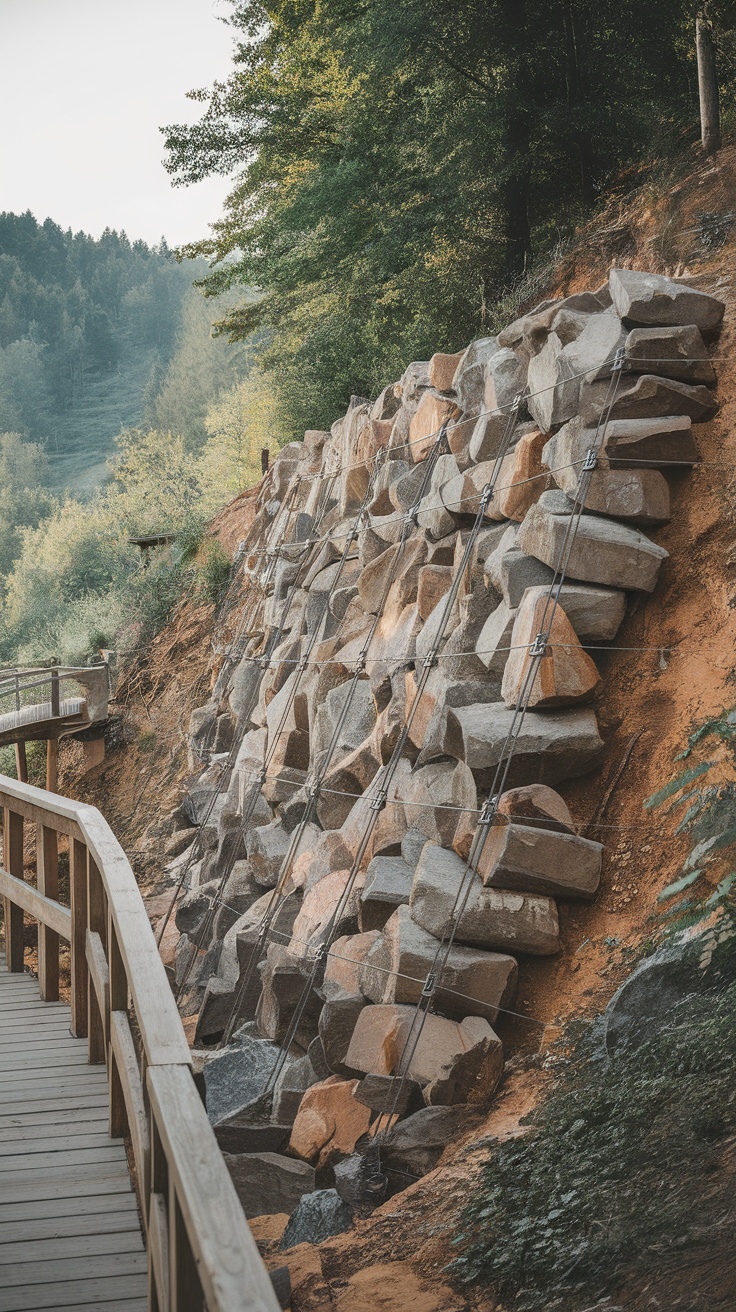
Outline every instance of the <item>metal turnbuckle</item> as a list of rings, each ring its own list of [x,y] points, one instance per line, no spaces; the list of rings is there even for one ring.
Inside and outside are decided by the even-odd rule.
[[[498,799],[498,795],[492,795],[486,799],[481,810],[478,822],[479,826],[488,827],[492,822],[495,817],[497,809]]]
[[[548,636],[547,634],[539,632],[530,647],[530,656],[535,657],[540,657],[544,656],[547,648]]]

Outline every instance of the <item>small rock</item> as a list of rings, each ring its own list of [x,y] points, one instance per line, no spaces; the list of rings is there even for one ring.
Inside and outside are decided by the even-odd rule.
[[[349,1229],[352,1224],[352,1211],[342,1200],[334,1189],[316,1191],[303,1195],[289,1220],[280,1244],[281,1249],[288,1249],[302,1243],[318,1244]]]

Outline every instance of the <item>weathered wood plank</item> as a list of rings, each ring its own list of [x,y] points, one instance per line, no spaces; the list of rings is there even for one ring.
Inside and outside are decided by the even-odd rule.
[[[58,1286],[47,1284],[8,1291],[8,1301],[4,1301],[0,1291],[0,1312],[39,1312],[43,1309],[73,1308],[93,1312],[96,1307],[102,1312],[111,1312],[119,1302],[109,1303],[104,1299],[109,1290],[109,1280],[102,1278],[70,1281]],[[134,1308],[136,1299],[142,1300],[139,1305],[144,1310],[147,1280],[145,1275],[135,1274],[124,1278],[125,1294],[130,1296],[119,1306]],[[118,1279],[117,1283],[119,1292],[123,1292]]]
[[[79,1234],[62,1237],[55,1235],[0,1244],[0,1283],[3,1279],[3,1267],[10,1264],[40,1262],[67,1258],[143,1252],[143,1246],[139,1227],[129,1224],[128,1229],[119,1231],[112,1230],[101,1233],[95,1223],[95,1234]]]
[[[0,1226],[7,1243],[17,1238],[30,1239],[37,1235],[89,1234],[93,1226],[99,1232],[101,1226],[127,1228],[127,1220],[134,1218],[136,1227],[140,1230],[137,1205],[134,1194],[125,1194],[80,1196],[74,1199],[74,1213],[70,1215],[68,1199],[57,1199],[40,1200],[13,1204],[3,1210],[0,1205]]]
[[[4,811],[4,844],[3,863],[10,876],[15,876],[21,883],[23,880],[23,848],[24,826],[23,816],[7,806]],[[22,972],[24,956],[23,927],[23,911],[15,900],[6,899],[4,904],[5,914],[5,947],[7,966],[10,972]]]
[[[71,935],[71,913],[59,904],[46,897],[31,886],[16,878],[3,869],[0,869],[0,894],[10,900],[16,908],[20,908],[51,929],[59,936],[69,942]]]
[[[58,877],[58,836],[55,830],[43,824],[37,824],[36,829],[37,877],[38,893],[58,903],[59,890]],[[43,923],[39,926],[38,943],[38,963],[39,991],[41,999],[46,1002],[58,1000],[59,994],[59,935]]]
[[[148,1070],[147,1077],[151,1105],[168,1163],[170,1183],[173,1178],[185,1228],[196,1253],[200,1278],[207,1303],[211,1308],[252,1309],[261,1312],[278,1312],[279,1305],[254,1240],[248,1227],[231,1181],[221,1170],[222,1161],[213,1131],[202,1113],[202,1105],[189,1069],[180,1067],[155,1067]],[[192,1135],[192,1126],[197,1126],[197,1133]]]
[[[35,1286],[52,1283],[56,1286],[65,1283],[103,1277],[117,1277],[127,1281],[128,1276],[144,1273],[147,1268],[146,1255],[140,1243],[138,1251],[45,1260],[34,1260],[29,1263],[7,1263],[2,1269],[2,1286],[7,1289],[31,1283]]]
[[[150,1144],[147,1118],[137,1058],[127,1016],[119,1011],[110,1011],[110,1035],[114,1070],[120,1082],[129,1132],[133,1149],[137,1177],[140,1183],[142,1210],[145,1214],[147,1204],[150,1155]],[[111,1117],[110,1134],[120,1133],[120,1127],[113,1126]]]
[[[89,1125],[79,1124],[77,1133],[66,1132],[62,1135],[50,1135],[44,1138],[35,1127],[15,1130],[13,1138],[6,1141],[0,1135],[0,1158],[7,1158],[18,1155],[29,1158],[47,1153],[51,1153],[120,1145],[122,1141],[109,1139],[106,1128],[106,1122],[101,1122],[100,1127],[96,1132],[90,1129]]]
[[[72,1168],[86,1168],[93,1165],[102,1164],[120,1163],[121,1153],[120,1146],[110,1142],[106,1145],[100,1145],[32,1154],[19,1154],[15,1160],[5,1160],[3,1172],[32,1172],[45,1174],[52,1170],[68,1170]]]

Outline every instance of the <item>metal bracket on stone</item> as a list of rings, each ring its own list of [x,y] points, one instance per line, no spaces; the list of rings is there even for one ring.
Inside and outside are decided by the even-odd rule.
[[[480,509],[482,514],[485,514],[488,507],[494,496],[494,489],[492,485],[488,484],[484,488],[481,494],[480,501]]]
[[[625,347],[620,347],[616,351],[612,368],[612,372],[621,372],[625,363],[626,355],[626,351]]]
[[[423,669],[431,669],[437,666],[438,662],[437,647],[433,646],[429,651],[424,659],[423,664]]]
[[[355,673],[361,673],[366,670],[368,649],[366,646],[360,653],[355,663],[356,669]]]
[[[548,639],[548,635],[540,632],[536,636],[530,647],[529,652],[530,656],[535,657],[543,657],[546,652]]]
[[[586,452],[582,468],[583,473],[592,471],[597,468],[598,460],[598,455],[596,449],[591,446]]]
[[[323,943],[315,950],[314,959],[315,976],[313,986],[315,988],[320,988],[324,980],[324,976],[326,969],[329,952],[329,943]]]
[[[490,825],[495,817],[498,803],[498,796],[494,794],[488,797],[484,803],[479,816],[478,825],[486,827]]]
[[[267,655],[263,655],[258,658],[258,664],[259,668],[265,671],[269,668],[270,659]]]
[[[433,997],[437,989],[438,983],[436,974],[432,971],[429,971],[423,985],[421,994],[422,998],[429,998]]]
[[[403,526],[405,530],[411,526],[418,527],[418,515],[420,507],[420,503],[416,502],[404,513],[403,522]]]
[[[381,788],[371,802],[370,807],[371,811],[380,812],[386,805],[388,798],[387,789]]]
[[[268,911],[264,913],[259,924],[257,937],[259,946],[264,944],[269,932],[270,926],[270,916]]]

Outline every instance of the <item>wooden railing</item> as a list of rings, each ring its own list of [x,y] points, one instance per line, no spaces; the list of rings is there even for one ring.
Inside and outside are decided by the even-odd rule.
[[[149,1309],[161,1312],[276,1312],[279,1306],[193,1080],[189,1048],[134,875],[119,843],[97,809],[0,776],[4,844],[0,891],[4,900],[6,961],[11,972],[24,969],[24,912],[38,922],[38,972],[40,995],[46,1002],[59,1000],[59,939],[71,944],[71,1028],[74,1035],[88,1038],[89,1062],[108,1064],[110,1135],[129,1136],[135,1165],[135,1181],[149,1254]],[[36,827],[36,889],[24,878],[24,838],[27,825]],[[68,907],[59,901],[59,839],[68,840],[70,897]]]

